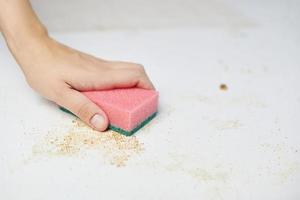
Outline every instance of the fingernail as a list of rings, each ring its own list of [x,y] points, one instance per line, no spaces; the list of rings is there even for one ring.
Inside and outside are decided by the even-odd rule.
[[[99,114],[95,114],[91,119],[90,122],[93,126],[94,128],[98,130],[102,130],[104,121],[104,117],[103,116]]]

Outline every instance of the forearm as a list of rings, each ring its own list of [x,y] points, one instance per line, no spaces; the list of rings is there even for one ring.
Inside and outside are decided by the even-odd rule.
[[[26,61],[26,57],[30,54],[34,54],[35,52],[39,51],[37,46],[41,45],[40,40],[44,40],[44,38],[47,38],[47,31],[35,14],[28,0],[0,0],[0,29],[5,39],[10,50],[17,61],[20,65],[20,60]],[[24,64],[19,66],[23,67],[27,66]]]
[[[0,0],[0,29],[2,30],[3,34],[6,39],[20,39],[26,38],[26,39],[38,36],[42,34],[46,34],[46,30],[37,17],[32,9],[30,4],[28,0]]]

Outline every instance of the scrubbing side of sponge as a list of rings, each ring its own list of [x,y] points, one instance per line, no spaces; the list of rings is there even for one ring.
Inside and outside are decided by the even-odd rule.
[[[157,114],[157,112],[154,113],[145,120],[138,125],[133,129],[131,131],[127,131],[123,129],[113,125],[109,125],[109,129],[113,130],[114,131],[118,132],[126,136],[130,136],[132,135],[143,127],[153,119]]]

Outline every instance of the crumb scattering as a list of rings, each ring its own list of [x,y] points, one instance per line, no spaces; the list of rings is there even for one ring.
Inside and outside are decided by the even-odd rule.
[[[39,144],[34,145],[32,150],[34,155],[62,156],[75,155],[84,152],[91,151],[95,151],[102,158],[107,162],[118,167],[125,166],[127,160],[133,155],[138,154],[143,151],[143,144],[139,142],[136,136],[127,137],[120,134],[116,132],[110,130],[102,133],[91,129],[81,121],[78,119],[72,121],[72,127],[64,134],[53,132],[48,133],[43,140],[38,143]]]

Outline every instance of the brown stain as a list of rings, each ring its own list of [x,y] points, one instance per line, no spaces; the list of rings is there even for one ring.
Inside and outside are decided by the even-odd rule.
[[[225,84],[220,84],[219,89],[223,91],[227,91],[228,90],[228,86]]]
[[[132,156],[140,153],[144,150],[143,145],[135,136],[127,137],[120,134],[116,132],[110,130],[105,132],[98,132],[90,128],[78,119],[72,121],[72,126],[63,134],[58,131],[50,131],[40,142],[33,146],[32,151],[34,155],[59,156],[71,156],[76,155],[80,153],[85,153],[91,151],[95,151],[99,157],[109,163],[118,167],[125,166],[128,159]]]

